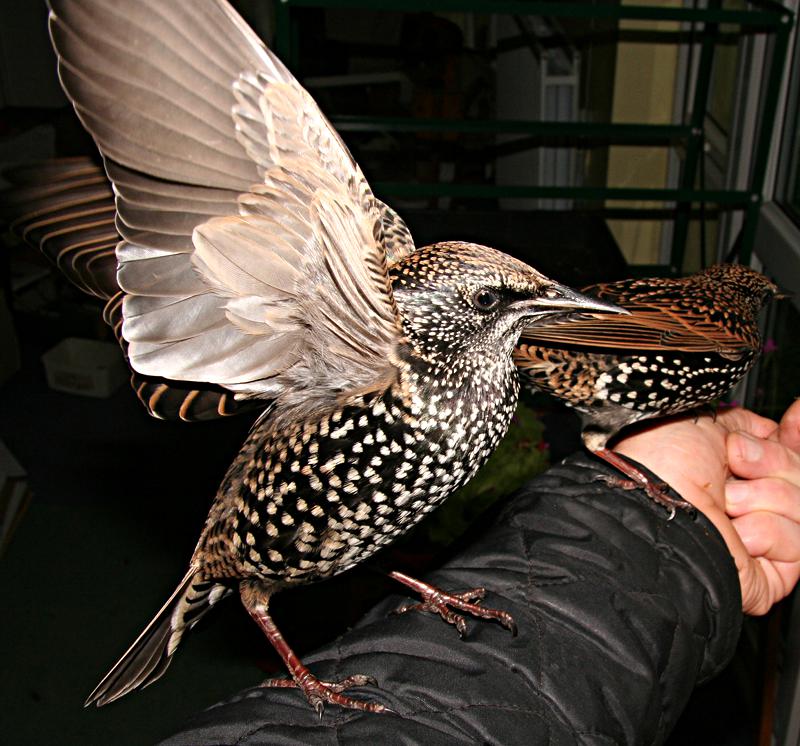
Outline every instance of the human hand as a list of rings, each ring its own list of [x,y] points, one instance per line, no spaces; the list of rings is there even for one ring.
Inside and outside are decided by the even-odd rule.
[[[731,470],[737,478],[726,482],[726,510],[743,544],[755,562],[746,566],[747,576],[740,575],[744,587],[749,586],[749,596],[754,599],[752,613],[765,613],[775,603],[790,593],[800,577],[800,400],[796,400],[783,416],[778,427],[762,437],[745,432],[731,433],[727,440],[727,451]]]
[[[800,399],[788,409],[779,424],[743,409],[726,410],[716,415],[686,416],[658,422],[649,428],[620,439],[614,449],[647,466],[713,522],[722,535],[736,563],[742,589],[743,609],[748,614],[764,614],[779,600],[789,594],[800,577]]]

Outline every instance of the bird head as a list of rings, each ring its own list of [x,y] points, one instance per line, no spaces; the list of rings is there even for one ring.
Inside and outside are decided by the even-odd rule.
[[[575,313],[586,312],[626,313],[616,306],[584,296],[565,286],[551,280],[527,265],[499,251],[480,245],[462,242],[445,242],[418,249],[390,268],[393,290],[403,323],[405,336],[416,353],[433,361],[442,360],[451,365],[455,358],[466,353],[476,353],[489,359],[498,355],[510,356],[523,326],[544,325]]]

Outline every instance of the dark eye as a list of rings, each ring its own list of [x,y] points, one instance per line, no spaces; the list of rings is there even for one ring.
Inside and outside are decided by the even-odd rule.
[[[500,296],[495,292],[487,288],[481,288],[474,293],[472,297],[473,304],[478,310],[485,311],[491,311],[500,303]]]

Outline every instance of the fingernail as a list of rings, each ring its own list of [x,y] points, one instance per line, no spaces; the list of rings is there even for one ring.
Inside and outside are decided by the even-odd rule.
[[[757,462],[763,458],[764,450],[761,441],[745,433],[739,433],[740,439],[740,454],[743,460],[750,462]]]
[[[746,498],[748,490],[748,483],[745,481],[732,480],[725,483],[725,492],[726,508],[730,510],[740,504]]]

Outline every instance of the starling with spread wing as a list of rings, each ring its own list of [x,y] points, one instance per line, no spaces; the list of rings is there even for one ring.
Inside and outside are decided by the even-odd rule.
[[[615,306],[578,294],[504,254],[486,247],[454,241],[417,249],[402,220],[373,195],[357,164],[308,94],[224,0],[169,4],[153,0],[51,0],[50,29],[62,85],[99,149],[113,187],[119,243],[114,250],[116,280],[104,280],[100,295],[113,298],[108,310],[136,378],[167,393],[223,391],[231,402],[259,402],[264,409],[222,482],[186,574],[170,599],[90,696],[87,704],[110,702],[161,677],[185,631],[233,589],[286,664],[292,680],[269,681],[272,686],[297,686],[320,712],[325,702],[379,713],[384,705],[350,697],[344,690],[370,680],[358,674],[337,682],[320,682],[296,657],[269,615],[269,598],[281,589],[330,577],[358,564],[401,535],[474,475],[505,433],[516,406],[519,383],[511,355],[523,326],[544,326],[580,311],[620,312]],[[508,614],[481,606],[478,593],[448,594],[399,573],[392,576],[423,594],[424,606],[463,628],[460,611],[514,625]],[[51,246],[64,265],[84,269],[75,251]],[[159,403],[147,388],[143,400],[158,415]]]
[[[622,428],[645,419],[680,413],[709,403],[727,393],[753,365],[761,350],[758,317],[763,305],[777,294],[777,287],[763,275],[743,265],[716,265],[686,278],[657,278],[625,280],[586,287],[583,292],[626,309],[630,314],[604,318],[588,316],[560,326],[556,323],[546,329],[526,328],[513,356],[524,381],[535,390],[544,391],[563,400],[581,415],[583,441],[587,448],[626,475],[631,481],[623,486],[643,487],[652,498],[674,511],[675,507],[688,508],[689,504],[670,497],[665,490],[619,454],[607,448],[607,444]]]

